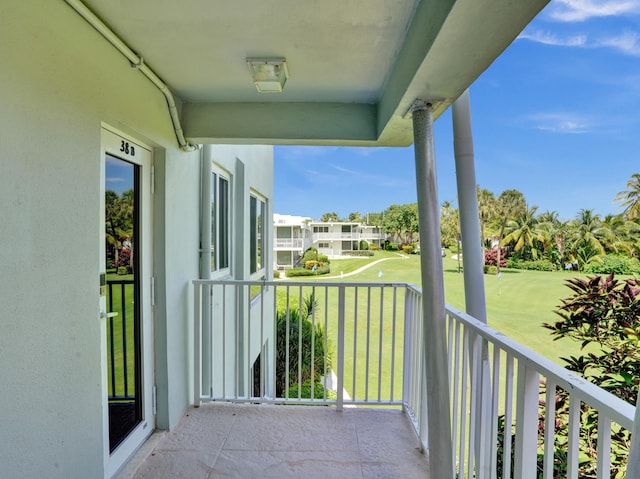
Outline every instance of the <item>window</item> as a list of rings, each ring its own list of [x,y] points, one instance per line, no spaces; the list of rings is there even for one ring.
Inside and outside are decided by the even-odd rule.
[[[265,256],[266,252],[265,245],[265,226],[264,221],[266,213],[266,205],[264,200],[253,193],[250,197],[250,273],[253,274],[263,269],[265,265]]]
[[[316,233],[328,233],[329,231],[329,227],[327,226],[314,226],[313,228],[313,232]]]
[[[211,271],[216,271],[229,268],[230,248],[230,180],[217,171],[213,171],[211,179]]]
[[[329,247],[329,243],[327,242],[319,242],[318,245],[319,248],[324,249],[328,249]]]

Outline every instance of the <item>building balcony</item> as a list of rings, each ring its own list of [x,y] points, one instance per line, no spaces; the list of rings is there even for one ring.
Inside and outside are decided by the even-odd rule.
[[[318,233],[313,233],[313,242],[322,241],[342,241],[353,240],[351,241],[368,240],[383,240],[387,237],[383,233],[363,232],[322,232]]]
[[[622,453],[611,439],[631,432],[636,408],[458,310],[447,306],[444,321],[446,354],[440,370],[428,367],[423,342],[422,291],[411,284],[224,281],[195,281],[194,356],[194,405],[175,430],[164,434],[138,470],[136,478],[175,477],[166,472],[189,466],[197,477],[429,477],[428,461],[450,461],[455,477],[482,479],[501,477],[554,479],[554,464],[564,460],[567,477],[577,478],[586,461],[596,469],[599,478],[611,477],[611,456]],[[429,394],[439,382],[444,377],[445,387],[434,396],[447,399],[450,427],[443,430],[432,424],[429,431]],[[429,458],[429,438],[451,444],[449,457]],[[589,410],[597,412],[597,424],[584,420]],[[585,456],[584,447],[596,436],[598,440],[590,446],[591,455]],[[296,335],[306,329],[316,334]],[[310,378],[308,392],[301,386]]]
[[[297,251],[302,251],[305,247],[305,242],[303,238],[278,238],[274,240],[274,250]]]

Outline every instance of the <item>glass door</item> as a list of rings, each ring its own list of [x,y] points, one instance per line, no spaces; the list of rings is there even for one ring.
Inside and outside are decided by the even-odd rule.
[[[109,475],[114,474],[152,431],[155,425],[153,406],[153,348],[151,283],[152,279],[151,248],[151,153],[149,149],[113,131],[103,129],[102,187],[101,276],[100,316],[103,323],[103,385],[105,393],[105,416],[104,420],[107,468]]]

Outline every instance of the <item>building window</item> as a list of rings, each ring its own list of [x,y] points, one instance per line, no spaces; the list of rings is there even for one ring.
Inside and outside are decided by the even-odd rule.
[[[313,232],[316,233],[328,233],[329,231],[329,227],[327,226],[314,226],[313,228]]]
[[[266,204],[264,199],[255,194],[251,194],[250,199],[250,274],[256,273],[264,268],[265,264],[266,247],[265,242],[265,225],[264,221],[266,213]]]
[[[230,250],[230,179],[218,171],[213,171],[211,180],[211,271],[218,271],[224,269],[229,268]]]
[[[319,248],[324,249],[328,249],[329,247],[329,243],[327,242],[319,242],[318,245]]]

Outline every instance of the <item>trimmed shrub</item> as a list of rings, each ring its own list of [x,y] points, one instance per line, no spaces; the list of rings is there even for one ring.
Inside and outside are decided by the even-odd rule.
[[[286,270],[285,275],[287,277],[293,277],[308,276],[321,275],[330,273],[330,265],[326,264],[323,266],[318,268],[314,271],[309,269],[303,268],[294,268]]]
[[[314,271],[323,266],[324,266],[324,263],[316,260],[308,260],[304,262],[304,267],[305,269],[314,270]]]
[[[640,262],[637,258],[633,258],[622,255],[609,254],[602,257],[600,262],[591,261],[583,267],[583,272],[590,274],[619,274],[632,275],[640,273]]]
[[[319,254],[316,248],[310,248],[306,250],[302,258],[302,264],[306,264],[309,261],[316,261],[322,263],[329,263],[329,259],[327,255]]]
[[[380,249],[381,248],[377,245],[373,243],[372,242],[369,246],[369,248],[371,251],[375,251]]]
[[[359,245],[359,249],[362,250],[368,250],[369,248],[369,243],[365,240],[360,240]]]
[[[374,255],[373,251],[365,250],[344,250],[340,253],[345,256],[354,256],[369,257],[374,256]]]
[[[414,250],[414,245],[403,244],[400,248],[405,254],[412,254]]]
[[[506,262],[506,267],[509,268],[525,270],[546,271],[555,271],[557,268],[551,261],[547,260],[543,260],[527,261],[519,259],[513,258],[509,258]]]
[[[484,273],[486,274],[490,274],[494,275],[497,274],[497,266],[489,265],[485,265],[484,268]]]

